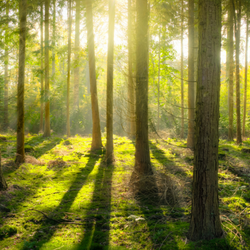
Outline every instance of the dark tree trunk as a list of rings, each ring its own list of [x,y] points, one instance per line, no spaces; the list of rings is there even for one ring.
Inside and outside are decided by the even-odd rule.
[[[134,170],[132,174],[131,180],[142,179],[146,176],[154,175],[153,174],[152,168],[150,160],[149,144],[148,135],[148,7],[147,0],[137,0],[136,3],[137,14],[136,41],[136,142],[135,163]],[[139,193],[145,190],[144,182],[137,182],[139,186],[137,188]]]
[[[9,54],[8,39],[9,39],[8,37],[9,21],[7,21],[7,23],[5,33],[5,70],[5,76],[4,93],[4,123],[3,127],[4,131],[7,131],[9,125],[8,112],[8,86],[9,78],[8,74],[9,68],[8,70],[9,59],[8,52]],[[6,5],[6,18],[9,18],[9,3],[7,0]]]
[[[221,237],[223,233],[220,220],[219,213],[218,184],[218,141],[219,137],[218,133],[219,117],[220,74],[220,59],[221,37],[221,0],[199,0],[199,45],[198,68],[197,90],[196,111],[195,140],[194,163],[192,194],[192,207],[189,237],[192,240],[209,240],[215,238]]]
[[[49,83],[49,10],[50,0],[45,0],[45,124],[44,135],[45,137],[49,137],[50,135],[50,102]]]
[[[131,138],[135,138],[135,111],[135,87],[133,73],[133,19],[132,4],[132,0],[128,0],[128,109],[129,131],[129,135]]]
[[[238,144],[242,143],[241,128],[241,124],[240,105],[240,59],[239,61],[240,53],[240,37],[241,19],[241,0],[238,0],[238,8],[237,19],[235,23],[236,27],[235,26],[236,32],[235,31],[236,49],[236,107],[237,121],[236,136],[237,140],[237,144]]]
[[[41,14],[40,20],[41,38],[40,45],[41,43],[41,77],[40,75],[41,83],[41,89],[40,108],[40,124],[39,128],[40,132],[43,132],[43,125],[44,101],[44,67],[44,63],[43,50],[44,52],[43,45],[44,40],[43,37],[43,6],[43,2],[41,2],[41,11],[40,16]]]
[[[75,28],[75,58],[74,77],[74,110],[80,109],[79,108],[79,61],[80,43],[80,31],[79,33],[80,27],[80,0],[76,0],[76,9]]]
[[[0,152],[0,191],[5,190],[8,188],[6,181],[3,175],[1,163],[1,150]]]
[[[194,128],[195,108],[195,93],[194,72],[194,0],[189,0],[188,4],[188,14],[189,12],[188,19],[188,128],[187,147],[188,147],[192,149],[194,148]]]
[[[26,30],[26,18],[27,4],[27,0],[20,0],[19,5],[19,15],[20,25],[19,46],[19,72],[18,76],[17,97],[17,150],[15,162],[18,164],[25,162],[24,140],[24,90],[25,68],[25,52]]]
[[[229,141],[232,141],[234,136],[233,129],[233,121],[234,103],[233,99],[234,83],[234,50],[233,31],[233,24],[234,10],[233,5],[231,0],[229,2],[229,7],[228,26],[228,44],[228,49],[229,69],[229,96],[228,100],[229,104],[229,118],[228,137]]]
[[[95,54],[94,41],[93,20],[92,8],[92,4],[91,0],[85,0],[86,6],[86,10],[87,40],[88,52],[89,64],[90,86],[91,97],[92,115],[93,128],[92,133],[92,141],[91,150],[95,150],[100,149],[102,148],[101,133],[100,125],[99,110],[98,103],[97,90],[96,81],[95,60]]]
[[[67,137],[70,137],[70,102],[70,79],[71,73],[70,75],[71,53],[71,18],[71,0],[68,0],[68,63],[67,80]]]
[[[248,53],[248,34],[249,18],[249,14],[247,11],[246,22],[246,40],[245,57],[245,78],[244,95],[244,103],[243,120],[243,130],[242,134],[245,138],[245,129],[246,117],[247,101],[247,83],[248,77],[247,79],[248,67],[248,57],[247,59]]]
[[[107,132],[107,139],[106,152],[106,156],[107,164],[113,162],[114,160],[113,147],[113,68],[114,46],[114,39],[115,17],[115,0],[109,0],[109,27],[108,46],[108,50],[107,71],[107,108],[106,112]]]

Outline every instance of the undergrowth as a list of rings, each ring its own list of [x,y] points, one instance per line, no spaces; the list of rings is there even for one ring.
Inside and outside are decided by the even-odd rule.
[[[221,220],[225,234],[225,238],[208,241],[190,242],[187,238],[191,207],[191,189],[193,162],[193,154],[191,150],[187,149],[184,141],[173,139],[162,140],[152,139],[150,142],[151,158],[159,191],[160,200],[156,203],[149,203],[136,200],[129,188],[129,182],[134,163],[134,142],[125,137],[114,136],[115,160],[113,165],[106,166],[105,159],[105,149],[95,152],[90,151],[91,139],[78,136],[67,139],[54,136],[46,139],[39,135],[27,135],[25,143],[27,162],[18,168],[14,163],[16,144],[16,137],[7,134],[6,141],[1,141],[2,163],[5,178],[8,184],[8,190],[0,193],[0,249],[11,249],[26,250],[37,249],[46,250],[65,249],[69,250],[92,249],[216,249],[250,249],[250,193],[249,189],[250,173],[249,165],[250,161],[249,153],[241,150],[250,148],[250,141],[246,141],[241,147],[221,140],[220,147],[219,187]]]

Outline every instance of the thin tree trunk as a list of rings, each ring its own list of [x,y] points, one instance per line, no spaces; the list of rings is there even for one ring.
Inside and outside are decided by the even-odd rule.
[[[194,128],[195,108],[195,93],[194,72],[194,0],[189,0],[188,5],[188,14],[189,12],[188,21],[188,72],[188,128],[187,147],[188,147],[192,149],[194,148]]]
[[[135,138],[135,89],[133,75],[133,38],[132,40],[133,34],[133,20],[132,5],[132,1],[128,0],[128,107],[129,113],[128,111],[129,121],[129,134],[131,138]]]
[[[183,4],[183,0],[182,0],[182,4],[181,21],[181,135],[180,135],[183,140],[184,137],[184,98],[183,75],[183,25],[184,19]]]
[[[149,146],[148,133],[148,9],[147,0],[137,0],[136,3],[137,14],[136,43],[136,103],[136,143],[135,164],[133,173],[131,179],[143,178],[145,176],[153,174],[152,168],[150,160]],[[139,186],[139,191],[145,189],[145,186]]]
[[[41,44],[41,77],[40,75],[41,83],[41,89],[40,108],[40,124],[39,128],[40,132],[43,132],[43,121],[44,103],[44,84],[43,86],[44,78],[44,63],[43,50],[44,52],[43,45],[44,40],[43,35],[43,2],[41,2],[41,11],[40,16],[41,14],[40,21],[41,39],[40,46]]]
[[[8,41],[8,37],[9,21],[7,21],[7,25],[5,32],[5,69],[5,76],[4,93],[4,125],[3,127],[4,131],[7,131],[9,125],[8,112],[8,86],[9,78],[8,74],[9,68],[8,70],[9,59],[8,52],[9,54]],[[6,5],[6,18],[9,18],[9,3],[7,0]]]
[[[249,17],[249,13],[247,11],[246,22],[246,40],[245,57],[245,78],[244,95],[244,103],[243,120],[243,130],[242,134],[244,138],[245,136],[245,130],[246,116],[247,102],[246,104],[247,96],[247,81],[248,65],[248,57],[247,59],[248,55],[248,32],[249,20],[248,22]]]
[[[70,104],[70,78],[71,74],[70,73],[71,55],[71,0],[68,0],[68,64],[67,81],[67,137],[70,137],[70,110],[69,112]]]
[[[228,24],[229,34],[228,32],[229,38],[227,39],[229,39],[228,43],[229,43],[228,51],[229,63],[229,96],[228,100],[229,104],[229,118],[228,137],[229,141],[232,141],[234,136],[233,129],[233,122],[234,102],[233,98],[234,86],[234,50],[233,31],[233,26],[234,8],[231,0],[229,2],[229,11]]]
[[[50,0],[45,0],[45,124],[44,135],[45,137],[49,137],[50,135],[50,102],[49,83],[49,10]]]
[[[92,5],[92,1],[90,0],[86,0],[86,8],[87,38],[88,54],[89,60],[89,64],[90,86],[91,97],[92,113],[92,118],[93,124],[92,137],[92,141],[91,150],[95,150],[103,148],[102,147],[101,134],[100,123],[99,112],[98,103],[97,90],[96,81],[95,56],[94,39],[93,22]]]
[[[240,55],[240,37],[241,19],[241,0],[238,0],[238,9],[236,25],[236,30],[235,34],[236,38],[235,37],[236,43],[236,104],[237,122],[237,127],[236,131],[237,143],[238,144],[242,143],[241,128],[241,124],[240,105],[240,63],[239,59]]]
[[[109,0],[109,25],[108,46],[108,50],[107,71],[107,108],[106,112],[107,132],[107,137],[106,154],[106,158],[107,164],[113,162],[114,160],[113,147],[113,68],[114,46],[114,40],[115,18],[115,0]]]
[[[80,43],[80,31],[79,33],[80,27],[80,0],[76,0],[76,9],[75,28],[75,58],[74,77],[74,95],[73,93],[74,99],[74,110],[80,109],[79,108],[79,61]]]
[[[19,72],[18,76],[17,97],[17,150],[15,162],[18,164],[25,162],[24,140],[24,91],[25,69],[25,52],[26,30],[26,18],[27,4],[27,0],[20,0],[19,5],[19,13],[20,25],[19,46]]]
[[[55,22],[56,20],[56,0],[53,0],[53,26],[52,43],[52,81],[54,84],[55,76],[55,44],[56,36],[55,38],[56,28]]]
[[[221,237],[223,233],[220,220],[219,211],[218,186],[218,143],[219,135],[218,131],[219,121],[219,106],[220,84],[220,60],[221,38],[221,0],[199,0],[199,45],[198,68],[197,91],[195,137],[194,166],[193,174],[192,197],[192,203],[191,220],[189,234],[190,240],[208,240]]]
[[[159,115],[160,111],[160,80],[161,66],[160,68],[161,62],[161,33],[160,24],[159,27],[159,40],[158,57],[158,84],[157,88],[158,92],[157,101],[158,106],[157,115],[157,129],[159,132],[160,122],[160,113]]]
[[[3,175],[1,161],[1,149],[0,151],[0,191],[6,190],[8,187],[5,179]]]

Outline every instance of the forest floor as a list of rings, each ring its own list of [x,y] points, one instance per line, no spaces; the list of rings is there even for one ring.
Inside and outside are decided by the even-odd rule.
[[[225,234],[225,238],[208,241],[191,242],[187,238],[190,218],[191,204],[191,189],[193,162],[193,152],[186,148],[185,142],[177,139],[150,139],[151,159],[155,174],[155,181],[158,186],[160,199],[158,203],[138,201],[130,191],[130,178],[134,163],[134,143],[126,137],[114,136],[115,160],[114,165],[106,166],[104,149],[97,152],[90,152],[91,138],[77,136],[70,138],[53,136],[49,138],[44,138],[40,135],[26,135],[26,141],[27,163],[23,164],[18,168],[14,163],[16,148],[16,138],[12,135],[6,135],[6,140],[0,140],[0,145],[2,153],[2,165],[5,177],[8,184],[8,190],[0,192],[0,250],[7,249],[29,250],[33,249],[50,250],[117,249],[214,249],[250,249],[250,139],[240,146],[224,141],[220,141],[219,160],[219,191],[221,220]]]

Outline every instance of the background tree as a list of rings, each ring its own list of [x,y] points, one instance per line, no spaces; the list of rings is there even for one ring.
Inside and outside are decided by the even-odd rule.
[[[198,66],[197,92],[196,111],[194,163],[192,192],[192,205],[191,220],[189,234],[191,240],[211,239],[221,237],[223,233],[221,226],[219,214],[218,183],[218,145],[219,107],[220,85],[220,59],[221,37],[221,0],[199,0],[199,43]]]
[[[115,18],[115,0],[109,0],[109,27],[108,42],[108,46],[107,77],[107,110],[106,114],[107,132],[107,136],[106,155],[106,159],[107,163],[110,163],[114,161],[113,146],[113,68],[114,46],[114,40]]]
[[[43,131],[43,118],[44,104],[43,99],[44,101],[44,83],[43,85],[44,79],[44,63],[43,50],[44,52],[43,45],[44,41],[43,36],[43,27],[44,23],[43,18],[43,1],[41,1],[40,6],[40,34],[41,56],[41,71],[40,75],[41,87],[40,96],[41,94],[40,103],[40,124],[39,129],[42,133]]]
[[[49,77],[49,10],[50,0],[45,0],[45,122],[44,135],[45,137],[49,137],[50,135],[50,104]]]
[[[24,140],[24,91],[25,69],[25,58],[26,26],[26,20],[27,4],[27,0],[20,0],[19,5],[19,15],[20,23],[19,44],[19,68],[18,81],[17,102],[17,149],[15,162],[18,164],[25,162]]]

